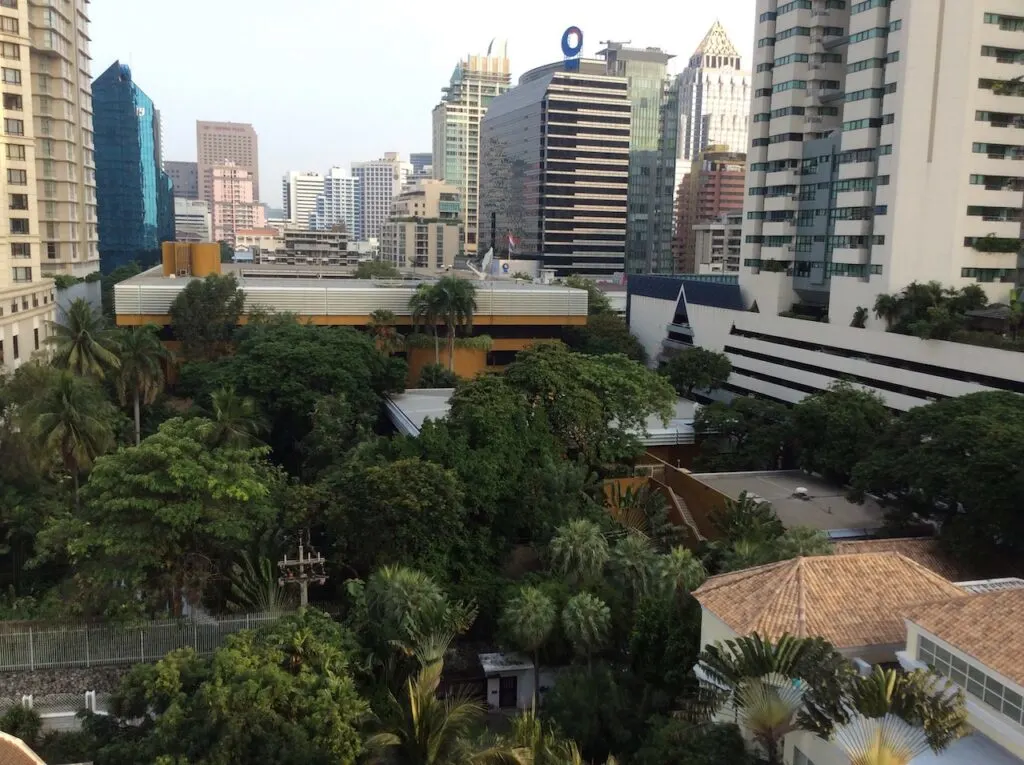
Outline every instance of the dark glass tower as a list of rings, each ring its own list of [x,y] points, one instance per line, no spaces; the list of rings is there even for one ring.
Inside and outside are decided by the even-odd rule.
[[[174,237],[173,196],[170,179],[162,170],[159,152],[159,117],[151,99],[134,83],[128,66],[115,62],[105,72],[95,79],[92,86],[94,115],[97,209],[101,272],[107,273],[120,266],[136,260],[144,266],[155,264],[159,258],[160,243]]]

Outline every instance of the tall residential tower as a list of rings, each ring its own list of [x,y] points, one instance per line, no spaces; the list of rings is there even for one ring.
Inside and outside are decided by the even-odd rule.
[[[314,209],[310,216],[309,228],[316,230],[329,230],[343,224],[350,239],[354,239],[357,227],[358,197],[358,180],[345,168],[333,167],[322,180],[322,192],[314,200]]]
[[[476,254],[480,240],[484,243],[481,252],[485,251],[489,243],[487,223],[478,221],[479,187],[481,181],[480,162],[481,121],[494,99],[509,90],[511,83],[510,66],[505,42],[492,41],[485,56],[470,55],[456,66],[441,101],[433,110],[433,177],[445,181],[457,189],[462,206],[464,251],[468,254]]]
[[[388,220],[394,200],[402,191],[412,173],[412,167],[410,163],[402,161],[397,153],[389,152],[382,159],[363,162],[354,162],[351,166],[352,174],[356,180],[356,214],[355,239],[360,240],[379,237],[383,224]]]
[[[295,227],[302,229],[310,229],[310,218],[316,212],[317,199],[324,191],[324,176],[317,172],[306,172],[290,171],[284,177],[282,183],[282,196],[284,216]]]
[[[259,171],[258,138],[252,125],[242,123],[197,121],[197,152],[200,199],[211,202],[213,198],[211,169],[215,166],[230,163],[247,172],[252,181],[255,198],[259,201]]]

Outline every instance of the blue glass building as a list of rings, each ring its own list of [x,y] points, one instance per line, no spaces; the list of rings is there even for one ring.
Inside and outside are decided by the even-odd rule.
[[[92,85],[99,248],[101,272],[106,273],[135,260],[145,267],[158,263],[161,242],[174,239],[173,195],[170,178],[162,171],[159,153],[159,117],[150,98],[133,82],[130,68],[116,61],[95,80]]]

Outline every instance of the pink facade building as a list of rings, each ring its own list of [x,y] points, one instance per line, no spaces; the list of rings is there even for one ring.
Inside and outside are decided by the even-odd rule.
[[[223,241],[235,245],[237,231],[244,229],[262,228],[266,225],[265,208],[256,200],[255,179],[252,173],[234,163],[229,162],[212,166],[208,171],[211,193],[211,216],[214,241]]]

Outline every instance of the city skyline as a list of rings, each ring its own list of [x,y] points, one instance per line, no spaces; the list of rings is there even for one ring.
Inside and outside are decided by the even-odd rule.
[[[326,0],[298,0],[285,18],[274,5],[275,25],[260,24],[264,2],[246,3],[243,14],[241,0],[224,0],[214,6],[186,0],[172,7],[156,7],[147,15],[146,28],[161,28],[170,37],[188,38],[205,56],[181,60],[169,70],[159,49],[125,42],[142,39],[141,21],[128,0],[107,0],[92,6],[94,76],[119,58],[128,63],[162,109],[164,157],[166,161],[196,161],[195,122],[201,120],[252,123],[260,139],[261,201],[279,207],[280,178],[290,170],[323,170],[379,157],[388,151],[399,151],[404,156],[431,148],[431,113],[457,61],[468,54],[485,52],[491,38],[508,39],[513,83],[527,70],[561,59],[560,40],[563,30],[573,24],[584,30],[584,55],[592,56],[606,39],[629,41],[635,46],[657,46],[677,56],[669,70],[676,74],[717,18],[727,30],[745,59],[751,59],[754,37],[754,0],[723,0],[713,6],[667,8],[646,0],[627,17],[612,3],[598,3],[580,11],[554,11],[537,0],[526,0],[511,16],[500,20],[455,12],[445,18],[443,34],[425,34],[423,24],[395,28],[396,2],[344,9]],[[309,27],[328,30],[334,22],[366,32],[346,39],[346,48],[303,46],[301,56],[310,71],[354,72],[338,83],[315,77],[295,79],[279,63],[290,55],[278,40],[306,40]],[[255,49],[276,50],[275,55],[240,58],[216,39],[222,29],[231,27]],[[380,83],[389,76],[402,81],[401,97],[381,98]],[[215,86],[208,77],[211,69],[234,75],[231,88]],[[372,102],[376,105],[353,121],[351,104]],[[361,77],[368,59],[374,60],[373,77]]]

